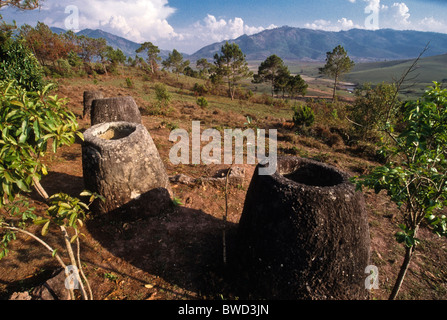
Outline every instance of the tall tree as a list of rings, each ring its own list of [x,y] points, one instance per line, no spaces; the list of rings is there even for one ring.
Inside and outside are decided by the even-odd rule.
[[[226,44],[221,47],[221,54],[216,53],[214,57],[214,63],[216,67],[215,72],[213,77],[219,79],[225,79],[228,85],[229,93],[229,97],[234,100],[237,84],[243,79],[250,78],[254,74],[249,70],[245,55],[242,51],[237,44],[233,43],[226,42]]]
[[[150,42],[144,42],[136,51],[136,53],[140,53],[146,51],[148,56],[147,61],[149,65],[151,73],[155,73],[158,69],[158,62],[161,61],[161,57],[159,57],[160,52],[159,48]]]
[[[287,86],[291,76],[290,72],[287,66],[284,65],[279,68],[275,83],[274,88],[275,93],[281,92],[284,99],[285,95],[285,94],[287,90]]]
[[[300,75],[295,75],[297,76],[290,76],[286,87],[289,94],[293,99],[296,95],[300,95],[305,96],[307,92],[308,85],[305,81]]]
[[[339,80],[342,75],[349,72],[355,65],[354,61],[351,60],[346,51],[340,44],[331,52],[327,52],[326,63],[324,67],[319,69],[320,74],[326,75],[334,79],[333,97],[333,101],[335,101],[336,95],[336,91]]]
[[[107,41],[103,38],[96,39],[88,37],[81,35],[83,36],[79,36],[77,41],[80,49],[79,55],[83,61],[87,63],[99,58],[102,62],[102,58],[107,51]]]
[[[285,72],[285,68],[286,68],[282,59],[276,55],[271,55],[263,62],[261,64],[258,69],[258,73],[255,77],[254,81],[258,83],[267,82],[271,82],[272,96],[274,96],[275,88],[280,77],[284,77]]]
[[[179,74],[184,72],[185,68],[189,66],[190,62],[189,60],[185,61],[183,59],[183,55],[175,49],[169,55],[167,59],[162,62],[162,64],[165,68],[169,69],[177,75],[177,79],[179,78]]]

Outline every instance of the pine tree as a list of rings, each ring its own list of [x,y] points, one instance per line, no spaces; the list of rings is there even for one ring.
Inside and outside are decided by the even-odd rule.
[[[336,90],[340,77],[344,74],[348,72],[353,68],[355,64],[349,57],[345,49],[340,45],[331,52],[327,52],[326,65],[322,68],[319,69],[320,73],[328,76],[334,79],[333,97],[333,101],[335,101],[336,95]]]

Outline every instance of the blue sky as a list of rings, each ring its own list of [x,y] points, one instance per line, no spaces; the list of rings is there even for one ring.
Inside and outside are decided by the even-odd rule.
[[[236,38],[244,34],[253,34],[269,28],[288,26],[337,31],[354,28],[371,29],[385,28],[406,29],[447,33],[447,0],[317,0],[309,1],[275,0],[146,0],[45,0],[40,10],[22,12],[9,8],[0,11],[6,21],[16,20],[19,25],[26,23],[33,25],[40,21],[52,26],[79,30],[87,28],[99,28],[137,42],[151,41],[163,49],[177,49],[183,52],[192,53],[209,43]]]

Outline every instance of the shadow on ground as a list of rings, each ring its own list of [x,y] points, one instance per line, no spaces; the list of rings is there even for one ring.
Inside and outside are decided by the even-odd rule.
[[[120,209],[102,216],[98,216],[87,223],[88,232],[105,248],[114,255],[151,274],[158,276],[168,282],[189,291],[196,292],[202,297],[213,299],[218,298],[222,295],[240,297],[239,287],[241,283],[238,272],[234,271],[233,256],[237,228],[237,224],[224,222],[200,210],[196,210],[180,206],[174,206],[169,198],[170,205],[161,210],[158,205],[155,211],[148,207],[142,212],[135,213],[135,206],[141,207],[141,203],[131,203]],[[223,232],[225,228],[225,234],[226,264],[224,260]]]

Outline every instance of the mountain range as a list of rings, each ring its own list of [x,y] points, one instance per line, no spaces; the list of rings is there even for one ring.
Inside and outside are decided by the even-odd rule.
[[[375,61],[409,59],[417,57],[429,43],[429,49],[425,54],[432,56],[447,53],[447,34],[413,31],[401,31],[389,29],[372,30],[354,29],[347,31],[333,32],[289,27],[285,26],[280,28],[268,30],[249,36],[245,35],[230,41],[236,43],[246,55],[248,61],[265,60],[269,55],[276,54],[284,60],[319,61],[325,61],[326,53],[341,44],[347,51],[350,57],[356,62]],[[219,51],[225,41],[218,43],[212,44],[201,49],[189,57],[192,61],[199,58],[212,59],[215,53]]]
[[[246,55],[248,61],[258,61],[265,60],[269,55],[276,54],[284,60],[313,61],[325,61],[326,53],[341,44],[347,51],[350,57],[357,62],[364,62],[411,59],[417,57],[428,44],[429,48],[425,55],[433,56],[447,53],[447,34],[415,31],[402,31],[390,29],[371,30],[353,29],[346,31],[333,32],[284,26],[279,28],[266,30],[250,36],[244,35],[236,39],[227,40],[231,43],[236,43]],[[84,29],[76,34],[96,38],[105,38],[110,46],[121,49],[128,56],[135,57],[135,50],[139,48],[140,44],[101,30]],[[212,61],[215,54],[219,52],[225,41],[206,46],[191,55],[183,54],[184,58],[193,61],[203,58]],[[161,50],[160,56],[165,59],[171,51]],[[52,28],[53,32],[64,32],[63,29]]]

